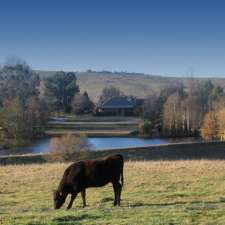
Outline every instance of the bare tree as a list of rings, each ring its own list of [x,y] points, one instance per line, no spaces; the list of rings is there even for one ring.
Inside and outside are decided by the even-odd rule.
[[[100,104],[113,97],[116,97],[122,95],[121,91],[118,88],[113,86],[108,86],[110,87],[105,87],[102,91],[102,93],[100,97],[99,102]]]

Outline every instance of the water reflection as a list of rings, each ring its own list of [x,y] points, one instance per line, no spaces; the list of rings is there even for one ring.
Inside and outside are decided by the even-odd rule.
[[[100,150],[113,149],[121,148],[138,147],[142,147],[154,145],[161,145],[169,143],[193,142],[201,141],[199,140],[201,139],[191,138],[178,138],[174,139],[156,138],[150,138],[148,139],[136,137],[89,137],[88,140],[92,150],[96,151]],[[38,153],[43,153],[48,151],[50,147],[51,138],[44,138],[37,141],[31,145],[24,147],[17,148],[8,150],[0,150],[0,155],[12,155],[17,154]]]

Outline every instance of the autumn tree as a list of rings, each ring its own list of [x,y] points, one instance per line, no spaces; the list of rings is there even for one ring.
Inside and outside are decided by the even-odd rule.
[[[217,112],[212,111],[212,112],[207,113],[204,118],[203,124],[201,128],[201,135],[204,139],[209,140],[217,139],[219,135],[219,131],[218,120],[216,113]]]
[[[181,102],[182,100],[180,95],[178,94],[180,93],[174,93],[168,97],[163,107],[163,116],[162,114],[163,120],[163,131],[164,135],[169,136],[177,136],[181,135],[181,131],[183,127],[182,118]]]
[[[219,138],[223,140],[225,139],[225,107],[221,109],[217,112],[217,115],[218,127],[219,133]]]
[[[201,136],[205,139],[207,140],[220,139],[224,140],[225,138],[225,108],[222,108],[222,109],[215,111],[211,111],[205,115],[205,116],[202,127],[201,128]]]

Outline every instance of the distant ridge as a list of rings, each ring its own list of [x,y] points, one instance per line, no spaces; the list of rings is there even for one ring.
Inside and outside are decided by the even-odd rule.
[[[112,85],[118,87],[124,94],[128,95],[132,95],[143,98],[153,93],[159,93],[160,89],[169,85],[177,85],[182,84],[187,87],[189,78],[181,77],[170,77],[158,75],[150,75],[139,73],[122,72],[100,71],[87,70],[86,72],[76,72],[77,76],[77,80],[80,87],[80,91],[82,92],[86,90],[90,96],[93,101],[97,102],[102,91],[104,87]],[[224,89],[225,85],[225,78],[195,78],[199,80],[204,80],[211,79],[214,84],[220,84]],[[36,72],[40,74],[41,78],[47,77],[52,75],[57,71],[48,71],[36,70]]]

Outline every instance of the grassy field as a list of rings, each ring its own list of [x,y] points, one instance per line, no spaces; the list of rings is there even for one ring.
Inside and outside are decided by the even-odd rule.
[[[55,117],[51,119],[46,127],[46,134],[54,135],[68,133],[66,132],[75,133],[83,133],[89,136],[127,136],[133,132],[137,131],[139,122],[140,123],[141,119],[136,117],[118,117],[114,116],[110,117],[100,117],[88,115],[76,116],[72,114],[64,116],[64,121],[60,121]]]
[[[165,161],[125,162],[125,184],[122,196],[122,207],[112,207],[113,194],[111,184],[103,188],[88,189],[87,194],[87,198],[88,206],[83,210],[80,196],[76,199],[75,203],[70,211],[65,211],[65,206],[59,210],[53,210],[52,190],[57,186],[64,170],[69,164],[49,164],[6,166],[0,167],[0,224],[9,225],[17,225],[21,224],[32,225],[55,224],[121,224],[152,224],[156,225],[189,224],[225,224],[225,161],[214,161],[200,160],[190,161]]]

